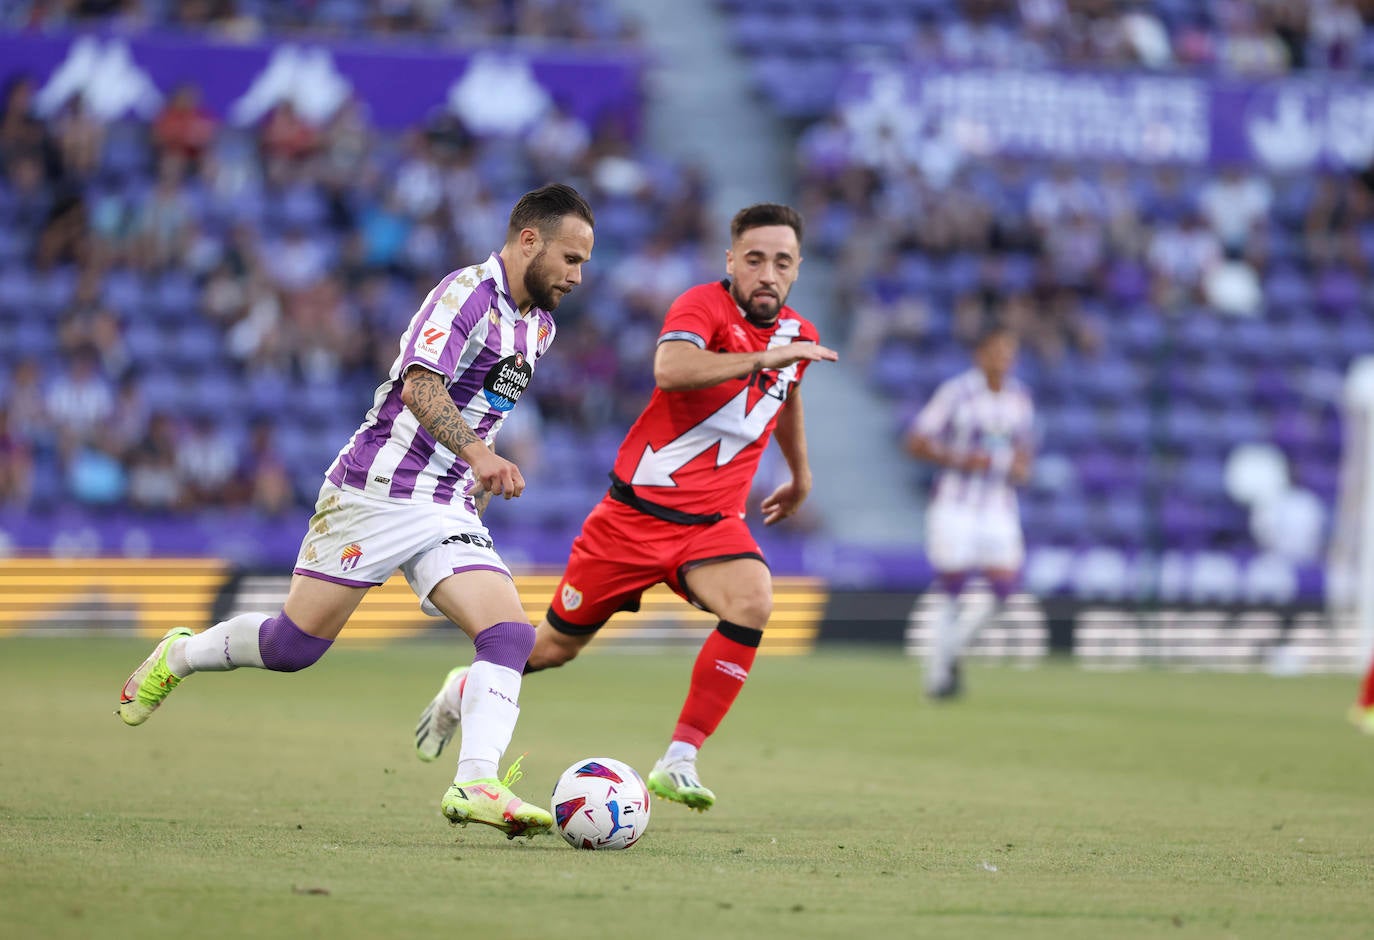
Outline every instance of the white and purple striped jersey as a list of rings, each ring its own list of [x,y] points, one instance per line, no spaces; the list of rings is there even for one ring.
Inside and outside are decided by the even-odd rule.
[[[486,262],[450,273],[432,290],[400,339],[400,351],[385,380],[376,390],[373,407],[327,471],[328,482],[391,501],[428,501],[448,505],[457,497],[470,503],[470,467],[454,453],[434,439],[402,401],[403,375],[415,364],[443,375],[466,423],[491,446],[507,413],[512,409],[531,380],[534,364],[547,351],[555,335],[553,315],[536,307],[522,316],[511,297],[503,262],[495,252]]]
[[[1034,414],[1032,401],[1026,386],[1009,375],[998,392],[991,390],[981,369],[973,368],[943,382],[914,420],[911,428],[915,433],[939,442],[957,459],[984,452],[992,459],[989,469],[979,472],[965,472],[946,467],[941,470],[934,492],[934,500],[982,508],[995,507],[1017,508],[1015,489],[1008,480],[1008,473],[1015,451],[1032,447]]]

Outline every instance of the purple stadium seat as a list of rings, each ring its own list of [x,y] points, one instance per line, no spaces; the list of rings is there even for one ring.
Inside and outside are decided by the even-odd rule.
[[[1328,266],[1317,275],[1315,283],[1314,298],[1318,311],[1329,316],[1340,318],[1357,316],[1364,312],[1362,302],[1364,291],[1360,278],[1350,268],[1343,266]]]
[[[1181,448],[1194,449],[1220,446],[1212,433],[1214,413],[1185,401],[1175,400],[1163,414],[1163,428],[1166,439],[1171,443]]]
[[[1100,420],[1096,409],[1088,405],[1076,404],[1066,404],[1053,415],[1045,415],[1043,421],[1047,441],[1070,450],[1076,450],[1099,439]]]
[[[1284,265],[1275,267],[1264,280],[1263,291],[1267,308],[1286,312],[1311,308],[1312,302],[1312,289],[1306,277],[1296,267]]]
[[[1133,305],[1147,299],[1149,290],[1149,274],[1145,267],[1134,259],[1122,258],[1116,260],[1109,268],[1106,285],[1106,295],[1114,304]]]
[[[1150,439],[1153,432],[1153,418],[1148,407],[1142,402],[1133,402],[1128,400],[1119,404],[1118,407],[1106,413],[1100,424],[1100,432],[1102,439],[1117,451],[1133,452],[1145,449],[1150,443]]]
[[[1120,548],[1136,548],[1144,543],[1149,533],[1150,523],[1142,494],[1138,492],[1110,494],[1097,509],[1097,521],[1095,527],[1108,543]]]
[[[11,309],[27,311],[33,307],[39,294],[40,288],[36,278],[25,264],[14,263],[0,269],[0,305]]]

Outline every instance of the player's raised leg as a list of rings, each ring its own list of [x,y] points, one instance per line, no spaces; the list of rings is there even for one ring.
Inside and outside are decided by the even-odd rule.
[[[422,712],[415,728],[415,743],[417,755],[423,761],[432,762],[439,756],[457,731],[461,721],[461,702],[470,666],[453,667],[446,675],[436,695]]]
[[[497,776],[499,763],[509,745],[518,719],[522,672],[534,644],[535,631],[526,619],[514,584],[507,574],[485,568],[456,573],[442,580],[428,596],[432,604],[473,638],[476,655],[463,680],[458,709],[463,731],[454,781],[441,800],[441,810],[451,823],[465,826],[472,821],[500,829],[510,838],[520,835],[532,836],[549,830],[554,822],[550,813],[517,797],[510,789],[522,776],[517,759],[502,779]]]
[[[243,613],[196,634],[184,627],[169,631],[123,685],[118,713],[129,726],[143,724],[184,678],[196,672],[225,671],[247,667],[290,673],[306,668],[324,655],[368,588],[343,585],[298,574],[294,576],[286,603],[276,617],[262,613]]]

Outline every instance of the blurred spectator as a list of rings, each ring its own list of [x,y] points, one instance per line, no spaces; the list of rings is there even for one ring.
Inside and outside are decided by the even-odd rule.
[[[276,445],[274,424],[265,418],[253,422],[244,455],[225,491],[227,502],[232,505],[245,505],[261,515],[272,517],[279,516],[294,508],[295,497],[288,468]]]
[[[1366,34],[1366,27],[1356,6],[1346,0],[1307,0],[1308,22],[1308,45],[1305,58],[1312,67],[1336,70],[1354,70],[1359,68],[1361,46]],[[1298,8],[1302,4],[1290,4]],[[1370,12],[1366,5],[1366,15]]]
[[[10,409],[4,400],[0,400],[0,507],[11,507],[24,508],[29,505],[32,494],[34,459],[32,446],[26,436],[18,431],[12,418]]]
[[[1164,223],[1157,227],[1149,242],[1147,259],[1155,279],[1154,295],[1160,306],[1171,307],[1195,300],[1203,273],[1221,260],[1222,252],[1220,241],[1212,231],[1204,226],[1202,219],[1197,213],[1188,213],[1180,224]]]
[[[99,167],[104,147],[105,129],[102,123],[94,117],[86,106],[85,96],[77,94],[68,101],[55,121],[54,135],[64,173],[70,179],[81,181],[90,179]]]
[[[1095,218],[1101,215],[1104,207],[1095,185],[1070,164],[1061,163],[1056,165],[1050,177],[1038,181],[1031,186],[1029,197],[1029,216],[1042,233],[1049,232],[1062,221],[1075,217]]]
[[[312,155],[321,146],[321,134],[300,116],[290,100],[283,100],[275,105],[260,129],[260,144],[270,167],[275,163],[293,164]]]
[[[127,464],[134,455],[135,450],[147,433],[153,408],[145,396],[142,381],[137,374],[128,373],[119,382],[116,388],[112,413],[102,427],[101,437],[105,446]]]
[[[1272,188],[1265,179],[1239,166],[1232,165],[1224,168],[1220,174],[1204,183],[1199,193],[1198,203],[1202,213],[1226,249],[1240,249],[1244,247],[1254,227],[1268,215],[1273,199]]]
[[[1267,22],[1263,7],[1246,3],[1228,3],[1221,6],[1221,30],[1217,50],[1217,60],[1225,70],[1238,74],[1260,76],[1275,75],[1286,71],[1289,66],[1287,48]]]
[[[114,399],[109,381],[101,372],[99,354],[94,346],[87,345],[76,348],[69,356],[66,368],[57,374],[49,385],[45,395],[46,414],[60,437],[76,441],[92,441],[113,412]]]
[[[109,307],[93,304],[75,304],[58,327],[59,348],[69,354],[83,350],[92,350],[98,359],[100,373],[112,379],[117,379],[125,374],[132,366],[132,357],[124,338],[121,320]]]
[[[199,506],[217,506],[225,502],[227,489],[238,463],[234,447],[214,414],[202,411],[191,416],[186,432],[176,440],[175,467],[180,480],[180,490],[186,499]]]
[[[177,155],[196,167],[213,142],[219,122],[201,105],[199,88],[191,83],[178,88],[154,121],[151,129],[153,140],[160,153]]]
[[[177,468],[178,435],[175,421],[166,411],[156,411],[150,419],[146,436],[136,449],[129,465],[126,497],[135,508],[155,512],[164,512],[183,507],[185,501],[182,489],[182,480]]]
[[[53,441],[55,434],[49,414],[43,372],[38,359],[26,355],[15,363],[5,395],[9,420],[8,425],[10,432],[22,440],[47,444]]]
[[[37,159],[41,170],[47,166],[52,176],[57,176],[57,160],[47,127],[34,111],[33,101],[36,90],[34,80],[27,76],[20,76],[10,81],[4,88],[0,114],[0,159],[7,164],[16,157],[23,156]]]
[[[49,220],[54,202],[53,189],[46,182],[42,163],[37,155],[30,151],[17,151],[7,159],[4,167],[9,196],[11,225],[35,238]]]
[[[442,173],[431,151],[428,139],[422,132],[417,130],[407,135],[405,140],[407,155],[395,172],[393,186],[396,207],[414,220],[430,215],[438,209],[444,194]]]
[[[311,383],[333,383],[340,379],[343,372],[363,359],[365,351],[359,345],[362,335],[356,314],[337,278],[325,277],[288,298],[285,310],[288,335],[285,342],[294,351],[299,374]]]
[[[186,165],[182,157],[168,154],[159,160],[156,185],[143,199],[136,211],[134,226],[135,249],[134,260],[143,269],[160,270],[173,264],[182,257],[188,246],[194,229],[193,209],[185,185]]]

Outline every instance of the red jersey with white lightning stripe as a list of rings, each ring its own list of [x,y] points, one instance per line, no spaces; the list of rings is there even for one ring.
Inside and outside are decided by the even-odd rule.
[[[706,515],[714,513],[743,516],[755,471],[782,409],[799,382],[808,363],[803,361],[779,370],[766,370],[707,388],[675,391],[654,388],[650,401],[622,442],[614,467],[615,476],[632,486],[638,498],[688,513]],[[796,341],[819,342],[815,326],[784,305],[775,323],[763,329],[750,323],[731,295],[726,281],[695,286],[678,297],[669,309],[658,342],[686,341],[712,352],[735,353],[757,352]]]

